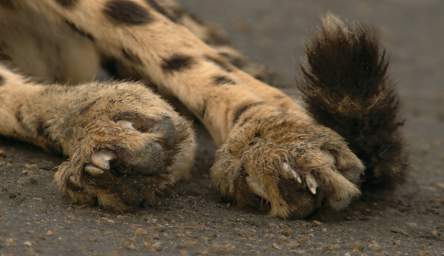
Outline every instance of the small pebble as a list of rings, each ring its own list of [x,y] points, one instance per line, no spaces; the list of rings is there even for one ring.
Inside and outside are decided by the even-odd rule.
[[[283,248],[276,243],[274,243],[272,244],[273,248],[274,248],[278,250],[281,250]]]

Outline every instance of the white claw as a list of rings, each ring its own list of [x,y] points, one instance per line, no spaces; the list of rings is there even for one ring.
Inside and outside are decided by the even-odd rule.
[[[292,168],[290,166],[288,163],[283,163],[283,167],[286,172],[290,173],[290,174],[298,183],[302,183],[302,180],[299,174]]]
[[[302,180],[300,176],[295,170],[291,169],[291,172],[293,176],[296,180],[298,183],[302,183]]]
[[[91,160],[92,164],[93,164],[101,169],[108,170],[110,169],[110,161],[116,158],[116,156],[113,152],[109,151],[99,151],[101,152],[94,153],[92,156]]]
[[[92,165],[88,165],[85,167],[85,171],[89,173],[90,175],[94,176],[98,176],[103,174],[104,172],[105,171]]]
[[[124,120],[120,120],[116,123],[118,124],[124,128],[131,129],[135,130],[135,128],[134,128],[132,123],[128,121]]]
[[[308,188],[313,195],[316,195],[317,191],[318,184],[317,182],[312,174],[308,174],[307,176],[306,174],[306,183]]]

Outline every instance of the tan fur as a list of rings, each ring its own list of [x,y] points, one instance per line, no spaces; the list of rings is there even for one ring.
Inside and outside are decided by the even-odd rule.
[[[48,81],[62,81],[66,83],[79,83],[90,80],[99,75],[98,56],[104,55],[113,57],[136,77],[179,100],[202,121],[220,148],[211,172],[215,184],[222,193],[236,200],[240,204],[255,204],[254,194],[271,204],[270,215],[286,218],[290,216],[304,217],[314,210],[325,200],[334,208],[344,208],[359,194],[358,183],[363,167],[338,134],[317,124],[303,108],[282,92],[258,80],[229,63],[229,55],[234,56],[238,53],[229,47],[209,45],[202,41],[209,37],[209,30],[186,15],[175,23],[142,0],[113,1],[118,4],[130,2],[133,18],[121,12],[123,8],[104,13],[109,0],[77,1],[70,7],[65,7],[52,0],[31,1],[17,0],[12,8],[0,8],[2,14],[0,32],[11,35],[2,38],[2,48],[16,68],[29,76]],[[47,148],[59,146],[69,158],[59,169],[55,177],[59,188],[75,201],[81,203],[98,203],[107,208],[123,210],[144,202],[153,203],[156,194],[186,176],[191,166],[194,155],[194,139],[189,125],[167,104],[140,84],[128,83],[99,84],[94,83],[68,88],[57,86],[46,87],[30,83],[2,68],[0,72],[5,73],[6,85],[0,88],[0,97],[11,99],[0,102],[0,133],[23,139]],[[118,159],[128,164],[143,162],[143,157],[151,157],[149,149],[145,155],[144,150],[162,137],[162,131],[149,132],[124,128],[112,118],[118,113],[137,113],[136,118],[129,116],[127,121],[134,123],[162,122],[161,117],[168,117],[174,125],[178,144],[171,164],[164,172],[154,176],[139,175],[135,181],[132,175],[117,177],[107,170],[98,177],[92,177],[85,172],[85,165],[90,163],[92,155],[104,149],[116,152]],[[165,67],[166,60],[178,54],[188,57],[188,62],[184,61]],[[38,134],[37,119],[46,124],[49,137],[45,138]],[[166,8],[178,8],[173,1],[158,1]],[[20,125],[14,113],[20,110],[23,117]],[[24,17],[32,17],[36,25],[32,27]],[[87,111],[83,110],[90,101],[95,101]],[[41,51],[34,42],[44,43]],[[301,175],[301,183],[296,179],[293,175]],[[136,193],[141,186],[145,193]],[[57,52],[49,51],[55,47],[59,47]],[[19,24],[18,28],[12,28],[11,24]],[[227,84],[217,82],[217,77]],[[19,53],[22,48],[26,55]]]
[[[4,85],[0,87],[0,118],[2,122],[0,129],[1,134],[28,141],[49,150],[54,150],[69,156],[68,160],[59,167],[55,177],[57,186],[75,202],[91,204],[97,202],[107,208],[119,210],[144,203],[152,203],[156,193],[160,194],[164,188],[188,177],[193,163],[195,147],[194,138],[190,125],[185,121],[166,103],[140,84],[132,83],[87,84],[75,87],[63,87],[56,85],[41,85],[26,81],[19,76],[0,66],[0,75],[4,80]],[[115,151],[122,162],[133,164],[146,158],[156,161],[164,161],[162,157],[155,159],[143,154],[147,146],[157,142],[163,144],[165,140],[173,140],[175,149],[168,149],[169,145],[164,147],[165,154],[171,154],[171,163],[159,174],[162,179],[137,174],[124,176],[119,180],[107,173],[94,177],[84,172],[85,165],[91,163],[92,156],[98,151],[105,150]],[[140,126],[155,127],[157,121],[161,126],[165,119],[175,127],[174,133],[164,135],[162,131],[145,131],[123,127],[117,121],[126,120]],[[136,189],[141,189],[146,194],[140,194]]]

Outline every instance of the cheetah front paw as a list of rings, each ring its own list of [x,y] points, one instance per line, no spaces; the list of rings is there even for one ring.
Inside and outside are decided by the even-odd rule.
[[[79,145],[66,162],[59,166],[55,176],[56,184],[65,195],[75,203],[93,205],[98,205],[104,208],[116,211],[125,211],[139,207],[158,203],[159,196],[179,180],[187,176],[191,168],[194,156],[194,138],[190,127],[185,121],[178,117],[172,118],[168,117],[150,118],[142,113],[134,112],[130,114],[126,113],[113,114],[112,118],[105,118],[93,121],[85,128],[87,136],[80,141]]]
[[[239,127],[235,127],[226,143],[217,152],[216,161],[212,169],[212,176],[215,183],[223,194],[234,199],[238,205],[257,205],[264,201],[268,203],[271,215],[284,218],[292,217],[297,218],[305,217],[326,203],[335,209],[342,209],[350,204],[351,200],[361,195],[358,185],[364,170],[363,164],[350,150],[342,138],[332,130],[307,121],[302,121],[285,114],[281,114],[266,119],[254,120]]]

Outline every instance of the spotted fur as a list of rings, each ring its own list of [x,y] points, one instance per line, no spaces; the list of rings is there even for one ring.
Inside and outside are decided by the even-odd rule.
[[[163,193],[188,175],[193,162],[195,143],[190,124],[167,103],[146,86],[155,86],[158,92],[178,100],[204,124],[219,148],[211,172],[213,182],[222,195],[232,198],[239,205],[257,205],[258,197],[267,202],[271,215],[284,218],[306,216],[322,206],[343,209],[360,195],[360,178],[364,171],[364,166],[339,134],[316,121],[304,108],[282,92],[265,82],[274,78],[266,70],[250,62],[230,46],[223,34],[186,12],[174,0],[100,0],[92,1],[47,0],[37,1],[18,0],[0,2],[0,14],[4,22],[0,26],[0,52],[9,58],[8,63],[24,74],[15,73],[0,65],[0,77],[5,78],[0,90],[0,134],[27,141],[48,149],[53,148],[68,157],[55,174],[55,180],[60,190],[74,202],[85,204],[97,203],[103,207],[121,211],[145,205],[153,205]],[[112,78],[134,82],[93,82],[98,79],[106,80]],[[51,85],[32,82],[37,80],[59,82]],[[25,26],[29,19],[33,21],[33,26]]]

